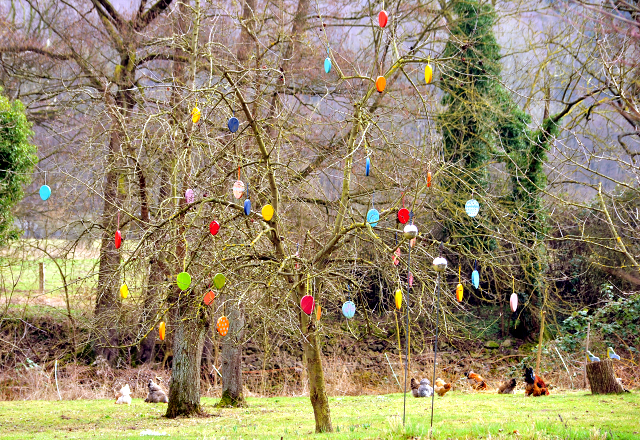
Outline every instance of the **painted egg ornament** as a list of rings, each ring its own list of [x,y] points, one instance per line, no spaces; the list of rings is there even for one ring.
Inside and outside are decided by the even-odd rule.
[[[222,289],[226,283],[226,279],[225,275],[221,273],[217,273],[214,277],[213,279],[214,285],[218,290]]]
[[[381,28],[385,28],[388,22],[388,14],[386,11],[382,10],[379,14],[378,17],[379,25]]]
[[[402,291],[399,289],[398,289],[395,294],[395,299],[394,297],[395,303],[395,305],[398,310],[400,310],[402,306],[402,302],[403,298]]]
[[[418,234],[418,230],[416,225],[412,224],[409,224],[404,227],[403,234],[405,238],[410,240],[416,238]]]
[[[512,293],[511,297],[510,298],[510,307],[512,311],[512,312],[516,312],[518,305],[518,296],[516,293]]]
[[[161,323],[160,321],[158,332],[159,330],[159,336],[160,340],[165,340],[166,323],[163,321]]]
[[[376,87],[377,91],[381,93],[385,90],[386,86],[386,78],[383,76],[378,76],[375,82]]]
[[[399,258],[401,255],[401,253],[400,248],[397,248],[394,252],[393,260],[393,264],[397,266],[400,263]]]
[[[124,282],[120,288],[120,295],[122,299],[126,299],[128,297],[129,291],[128,287],[125,282]]]
[[[121,247],[122,237],[121,233],[118,229],[115,234],[115,248],[118,249]]]
[[[201,116],[201,112],[197,106],[195,106],[192,111],[191,114],[193,123],[195,124],[199,121]]]
[[[215,293],[211,290],[205,294],[203,298],[203,302],[208,306],[209,305],[214,301],[215,297]]]
[[[416,242],[416,240],[418,239],[414,238],[410,240],[410,247],[413,248],[415,246]]]
[[[460,283],[459,282],[456,288],[456,298],[458,302],[462,302],[464,289],[463,290],[463,285]]]
[[[225,316],[221,316],[217,321],[216,325],[216,329],[219,334],[223,337],[227,335],[229,328],[229,321],[227,317]]]
[[[194,203],[195,199],[195,195],[193,190],[189,188],[189,189],[186,190],[185,195],[186,202],[189,204]]]
[[[344,316],[348,319],[350,319],[354,317],[356,308],[355,304],[351,301],[347,301],[343,304],[342,308],[342,312]]]
[[[311,315],[312,312],[315,304],[314,298],[310,295],[305,295],[301,300],[300,302],[300,306],[303,312],[308,315]]]
[[[320,305],[319,304],[316,308],[316,320],[319,322],[322,314],[322,309]]]
[[[476,270],[475,269],[472,273],[471,278],[472,283],[474,287],[474,288],[478,289],[479,287],[479,272]]]
[[[183,291],[188,289],[190,287],[191,283],[191,275],[186,272],[182,272],[178,274],[176,279],[178,287]]]
[[[427,64],[425,67],[425,80],[426,84],[430,84],[432,80],[433,72],[432,68],[431,68],[430,64]]]
[[[410,272],[408,274],[408,283],[409,287],[411,287],[413,286],[414,278],[413,274],[414,273]]]
[[[235,116],[231,118],[230,118],[228,122],[228,126],[229,130],[233,133],[237,132],[239,128],[239,121]]]
[[[398,220],[401,224],[405,224],[409,221],[410,217],[410,213],[408,209],[404,208],[401,208],[398,212]]]
[[[209,228],[211,235],[215,236],[216,235],[217,235],[220,229],[220,226],[218,222],[214,220],[210,223]]]
[[[272,205],[268,204],[262,208],[261,213],[264,220],[268,222],[269,221],[273,218],[274,213],[274,209]]]
[[[479,213],[479,208],[480,206],[477,200],[473,199],[471,199],[466,202],[465,207],[465,211],[467,215],[473,218],[474,217]]]
[[[40,187],[39,194],[40,196],[43,201],[46,201],[51,195],[51,188],[47,185],[43,185]]]
[[[245,215],[249,215],[251,211],[251,203],[250,199],[246,199],[244,203],[244,211]]]
[[[370,175],[370,158],[368,157],[366,158],[365,171],[365,175],[368,176]]]
[[[332,62],[330,58],[328,56],[324,61],[324,67],[325,73],[329,73],[331,70],[332,66]]]
[[[379,212],[375,209],[370,209],[367,214],[366,220],[371,226],[372,227],[376,227],[377,223],[379,222],[380,218]]]
[[[438,272],[443,272],[446,270],[447,266],[447,260],[442,257],[438,257],[433,260],[432,266],[433,264],[433,269]]]
[[[243,195],[245,191],[245,183],[240,180],[238,180],[234,183],[233,188],[233,194],[236,199],[240,199]]]
[[[432,175],[430,171],[428,171],[427,176],[427,187],[430,188],[432,183]]]

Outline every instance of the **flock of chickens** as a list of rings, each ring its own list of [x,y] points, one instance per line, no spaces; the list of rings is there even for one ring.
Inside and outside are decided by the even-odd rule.
[[[168,403],[168,398],[166,392],[162,388],[162,387],[154,382],[153,379],[150,379],[148,385],[148,395],[144,401],[148,403]],[[128,384],[125,384],[116,395],[116,404],[125,404],[129,405],[132,401],[130,388]]]
[[[413,377],[411,380],[411,389],[413,397],[430,397],[435,393],[442,397],[452,388],[451,383],[445,383],[441,378],[437,378],[433,387],[428,379],[423,379],[418,383]],[[548,387],[542,378],[534,373],[533,368],[525,367],[524,373],[525,391],[525,395],[529,396],[532,395],[535,397],[550,394]],[[488,386],[485,380],[479,375],[472,371],[464,373],[470,386],[477,391],[488,390]],[[511,379],[500,383],[497,390],[499,394],[513,394],[517,384],[516,378]]]

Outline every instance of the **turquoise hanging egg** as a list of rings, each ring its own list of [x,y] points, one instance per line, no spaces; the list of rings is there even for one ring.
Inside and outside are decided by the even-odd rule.
[[[228,126],[229,130],[233,133],[237,132],[239,128],[239,121],[235,116],[231,118],[230,118],[228,122]]]
[[[471,199],[466,202],[465,206],[465,210],[468,216],[473,217],[474,217],[478,214],[479,210],[479,205],[478,201],[474,199]]]
[[[365,175],[368,176],[370,175],[370,159],[368,156],[366,159]]]
[[[332,66],[332,62],[330,58],[328,57],[327,57],[324,62],[324,69],[326,73],[329,73],[331,70]]]
[[[380,219],[380,217],[379,212],[375,209],[370,209],[367,214],[366,220],[371,226],[372,227],[376,227],[377,224]]]
[[[343,315],[348,319],[350,319],[354,317],[356,308],[354,303],[351,301],[347,301],[343,304],[342,309]]]
[[[51,195],[51,188],[47,185],[42,185],[39,191],[40,196],[43,201],[46,201]]]
[[[473,270],[471,277],[471,280],[473,285],[477,290],[479,287],[479,273],[477,270]]]

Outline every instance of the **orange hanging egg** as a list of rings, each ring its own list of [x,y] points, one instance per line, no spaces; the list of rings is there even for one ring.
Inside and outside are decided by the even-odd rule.
[[[432,175],[430,171],[428,171],[427,176],[427,187],[431,187],[432,177]]]
[[[204,302],[207,306],[211,304],[213,301],[215,297],[215,293],[211,290],[205,294],[203,300]]]
[[[463,285],[460,283],[459,283],[456,288],[456,297],[458,302],[462,302],[463,296]]]
[[[165,334],[166,326],[164,321],[162,321],[159,326],[159,336],[160,340],[165,340]]]
[[[316,308],[316,320],[319,321],[320,321],[321,315],[321,307],[319,304]]]
[[[377,91],[381,93],[385,90],[386,86],[386,79],[384,76],[380,76],[376,79],[376,83],[375,81]]]
[[[225,316],[221,316],[218,320],[216,325],[216,329],[221,336],[226,336],[228,332],[229,328],[229,321],[227,317]]]

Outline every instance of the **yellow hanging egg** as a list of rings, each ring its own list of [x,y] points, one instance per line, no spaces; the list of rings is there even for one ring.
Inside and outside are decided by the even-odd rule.
[[[166,326],[164,321],[162,321],[159,326],[159,336],[160,340],[164,340],[165,338],[165,330]]]
[[[398,310],[401,309],[403,296],[402,293],[401,289],[398,289],[395,294],[395,303],[396,307]]]
[[[265,221],[269,221],[273,218],[274,212],[274,208],[269,203],[262,208],[261,213]]]
[[[198,122],[199,121],[201,116],[201,112],[197,106],[195,106],[192,111],[191,116],[192,114],[192,120],[194,124]]]
[[[426,84],[430,84],[432,80],[433,74],[432,67],[428,63],[425,67],[425,80]]]
[[[459,283],[456,288],[456,297],[458,301],[458,302],[462,302],[463,296],[463,285],[460,283]]]
[[[122,299],[126,299],[129,293],[129,291],[128,287],[125,282],[120,288],[120,294],[122,298]]]

